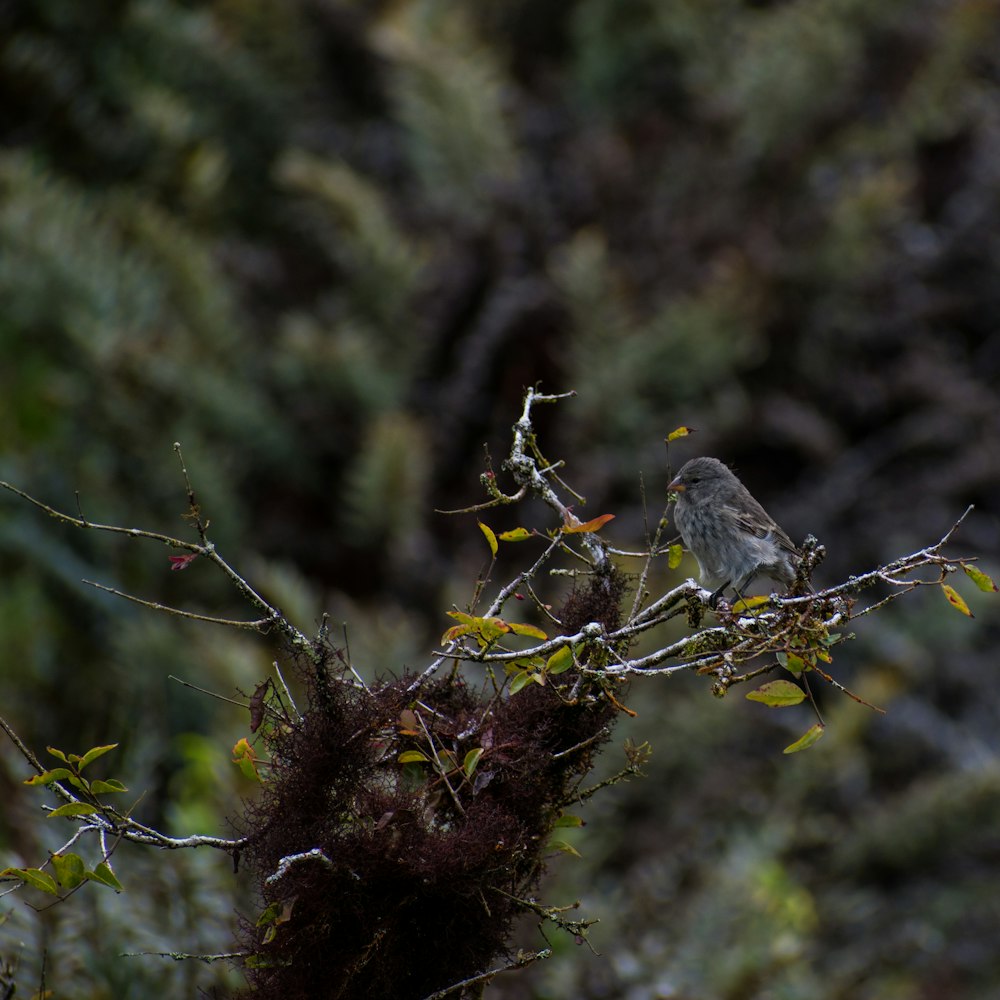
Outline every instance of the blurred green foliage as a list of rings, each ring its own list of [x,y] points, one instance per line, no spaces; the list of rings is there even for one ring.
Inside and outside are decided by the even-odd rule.
[[[831,549],[825,573],[844,574],[938,537],[970,501],[982,508],[962,534],[972,551],[999,551],[1000,225],[1000,11],[980,0],[863,3],[859,0],[488,0],[472,5],[445,0],[38,0],[0,5],[0,476],[87,519],[190,532],[173,441],[180,441],[215,542],[308,630],[324,608],[347,622],[354,661],[373,674],[420,662],[452,601],[463,604],[484,557],[475,525],[431,513],[477,501],[484,442],[499,457],[524,384],[580,391],[547,428],[549,455],[568,458],[594,513],[614,509],[623,542],[640,536],[637,470],[655,499],[666,482],[661,438],[681,422],[702,433],[670,448],[676,465],[696,449],[732,462],[794,536],[815,531]],[[588,827],[583,848],[603,918],[600,961],[573,951],[496,992],[579,997],[987,997],[995,981],[996,864],[981,834],[995,819],[998,702],[987,679],[998,628],[986,605],[973,627],[944,607],[871,625],[844,663],[892,709],[886,722],[846,705],[837,736],[790,765],[765,709],[712,702],[694,682],[646,683],[639,729],[658,748],[649,779],[618,791]],[[166,680],[169,673],[228,695],[267,674],[267,644],[161,618],[83,586],[84,577],[190,609],[238,617],[235,594],[198,564],[170,574],[166,551],[67,529],[8,496],[0,497],[0,670],[4,713],[33,747],[120,742],[129,788],[147,790],[138,813],[151,821],[221,833],[246,790],[226,763],[246,716]],[[187,995],[216,981],[210,968],[113,957],[121,950],[228,950],[235,884],[221,859],[121,851],[122,898],[92,887],[38,917],[17,903],[0,929],[0,956],[19,958],[21,990],[35,989],[45,948],[49,986],[81,997]],[[0,849],[11,863],[37,863],[60,839],[41,822],[10,746],[0,752]]]

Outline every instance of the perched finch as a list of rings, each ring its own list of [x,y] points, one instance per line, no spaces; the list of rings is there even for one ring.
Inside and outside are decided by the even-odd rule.
[[[713,602],[731,585],[739,594],[759,573],[789,587],[794,580],[800,554],[788,536],[767,513],[728,467],[715,458],[703,457],[687,461],[667,488],[678,493],[673,518],[685,545],[698,561],[702,584],[715,590]]]

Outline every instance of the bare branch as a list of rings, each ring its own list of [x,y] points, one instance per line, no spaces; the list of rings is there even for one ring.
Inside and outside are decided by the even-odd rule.
[[[138,597],[94,581],[84,579],[82,582],[95,588],[156,611],[184,618],[241,629],[247,629],[266,633],[275,622],[272,618],[259,619],[254,621],[234,620],[198,614],[147,600]]]
[[[535,962],[551,957],[552,952],[551,948],[546,948],[536,952],[520,953],[515,960],[504,965],[453,984],[424,998],[424,1000],[443,1000],[470,986],[476,985],[480,983],[487,984],[496,976],[506,971],[523,968]]]

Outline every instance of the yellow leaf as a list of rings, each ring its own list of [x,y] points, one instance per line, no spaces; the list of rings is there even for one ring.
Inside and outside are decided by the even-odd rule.
[[[498,538],[503,541],[508,542],[517,542],[532,538],[532,532],[523,527],[518,527],[499,534]]]
[[[461,624],[453,626],[442,635],[441,642],[445,644],[467,634],[475,635],[481,643],[495,641],[500,635],[511,631],[510,626],[500,618],[492,617],[487,618],[473,616],[463,612],[452,611],[446,613],[452,617],[458,619]]]
[[[258,758],[252,746],[246,738],[242,738],[233,746],[233,763],[237,764],[242,774],[250,780],[262,781],[257,767]]]
[[[957,592],[954,588],[946,584],[942,584],[942,589],[948,602],[955,608],[962,613],[971,618],[974,616],[966,603]]]
[[[684,426],[680,426],[668,434],[664,441],[668,444],[680,438],[695,432],[695,428]]]
[[[520,623],[507,623],[511,632],[515,634],[526,636],[544,641],[548,638],[545,632],[533,625]]]
[[[497,536],[489,526],[478,520],[478,525],[486,538],[493,556],[495,558],[498,552],[498,545]]]
[[[399,763],[404,764],[414,762],[418,762],[425,763],[429,762],[429,758],[419,750],[409,750],[400,754],[397,759]]]
[[[770,596],[760,595],[744,599],[740,599],[731,607],[734,614],[749,610],[756,609],[769,604]]]
[[[683,547],[679,544],[673,544],[668,547],[668,568],[671,570],[675,569],[680,565],[683,555]]]

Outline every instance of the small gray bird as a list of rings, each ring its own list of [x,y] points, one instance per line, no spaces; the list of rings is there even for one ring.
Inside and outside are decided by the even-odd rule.
[[[703,586],[714,588],[713,605],[729,585],[739,593],[758,575],[762,574],[789,587],[795,579],[799,552],[789,537],[775,522],[728,467],[715,458],[703,457],[687,461],[667,488],[678,493],[673,518],[686,547],[697,559]]]

